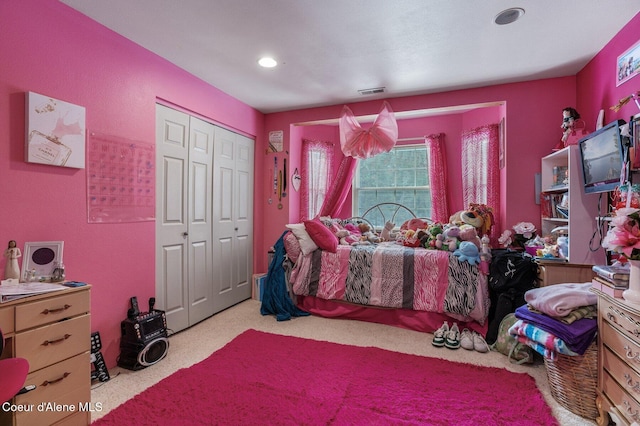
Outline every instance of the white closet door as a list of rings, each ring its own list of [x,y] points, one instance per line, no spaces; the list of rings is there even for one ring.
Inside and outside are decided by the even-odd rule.
[[[189,172],[188,176],[189,186],[188,211],[189,223],[188,231],[189,255],[188,291],[189,311],[189,325],[192,325],[214,314],[213,290],[212,267],[211,263],[212,253],[211,235],[212,229],[212,170],[215,127],[211,124],[194,117],[190,117],[189,164]]]
[[[216,128],[214,148],[214,170],[213,239],[214,251],[213,262],[214,290],[215,294],[214,311],[217,312],[250,297],[251,293],[253,230],[253,166],[254,142],[250,139],[221,128]]]
[[[189,116],[157,104],[156,115],[156,231],[156,300],[158,308],[166,311],[168,327],[175,331],[189,327],[188,267],[188,205],[186,201],[188,197],[189,127]]]
[[[157,109],[157,164],[156,267],[156,293],[157,307],[166,311],[168,327],[174,331],[179,331],[208,317],[213,314],[212,258],[211,232],[212,226],[212,179],[213,145],[215,126],[184,113],[159,105]]]

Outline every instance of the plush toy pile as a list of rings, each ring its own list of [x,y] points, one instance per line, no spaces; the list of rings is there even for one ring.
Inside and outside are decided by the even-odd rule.
[[[394,232],[395,223],[387,222],[379,235],[366,223],[344,223],[338,219],[320,218],[325,225],[330,228],[342,245],[376,244],[381,242],[392,241],[410,247],[423,247],[427,249],[450,251],[461,260],[474,264],[479,264],[481,260],[490,260],[489,234],[493,223],[493,218],[491,209],[479,204],[470,204],[469,209],[455,213],[446,224],[438,223],[430,223],[424,219],[415,218],[408,220],[401,225],[398,232]]]

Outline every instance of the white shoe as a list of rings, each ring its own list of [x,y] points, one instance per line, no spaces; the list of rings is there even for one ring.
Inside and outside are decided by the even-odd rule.
[[[445,346],[450,349],[457,349],[461,346],[460,339],[460,332],[456,322],[454,323],[451,328],[446,334],[445,341]]]
[[[434,332],[434,336],[433,338],[432,345],[437,347],[441,347],[445,345],[445,340],[446,336],[449,331],[449,327],[447,322],[445,321],[439,329]]]
[[[479,333],[475,332],[473,332],[473,349],[478,352],[485,353],[490,351],[490,350],[489,346],[485,340]]]
[[[474,341],[472,332],[469,329],[465,328],[462,331],[460,339],[460,344],[463,349],[470,350],[474,350]]]

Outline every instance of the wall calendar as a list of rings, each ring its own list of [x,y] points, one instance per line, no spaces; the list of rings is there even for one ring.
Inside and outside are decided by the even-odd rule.
[[[87,189],[88,223],[105,223],[151,221],[155,219],[155,150],[153,144],[125,139],[121,137],[100,134],[91,132],[88,139],[87,170]]]

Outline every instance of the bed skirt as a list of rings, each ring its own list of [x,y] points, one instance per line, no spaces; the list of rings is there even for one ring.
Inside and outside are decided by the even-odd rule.
[[[311,296],[305,296],[297,295],[297,307],[312,314],[329,318],[351,319],[389,325],[421,332],[434,333],[446,320],[450,326],[453,322],[457,323],[460,330],[467,328],[485,336],[488,328],[488,321],[483,325],[476,322],[463,322],[441,313],[395,308],[384,308],[359,305],[341,301],[323,299]]]

